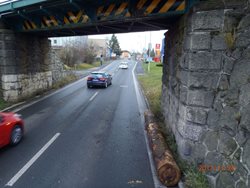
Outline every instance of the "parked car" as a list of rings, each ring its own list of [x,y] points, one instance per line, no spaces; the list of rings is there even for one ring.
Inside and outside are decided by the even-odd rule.
[[[126,62],[122,62],[119,66],[120,69],[128,69],[128,63]]]
[[[105,72],[93,72],[89,75],[91,76],[88,76],[87,81],[87,87],[89,88],[95,86],[101,86],[106,88],[110,85],[112,85],[112,76],[109,74]]]
[[[6,113],[0,112],[0,148],[7,145],[17,145],[21,140],[23,136],[24,132],[24,125],[23,120],[22,120],[20,115],[18,114],[12,113],[10,112]]]

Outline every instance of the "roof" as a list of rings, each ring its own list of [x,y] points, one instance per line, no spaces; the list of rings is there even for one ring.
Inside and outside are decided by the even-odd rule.
[[[103,74],[107,72],[102,71],[93,71],[95,72],[91,72],[91,74]]]
[[[129,53],[131,52],[127,50],[123,50],[120,52],[124,53],[123,52]]]

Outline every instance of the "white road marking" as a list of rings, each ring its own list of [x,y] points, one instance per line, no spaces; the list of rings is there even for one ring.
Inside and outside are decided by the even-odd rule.
[[[97,96],[99,92],[97,92],[88,100],[91,101]]]
[[[121,88],[127,88],[129,86],[127,85],[120,85]]]
[[[25,101],[18,103],[4,109],[0,111],[1,112],[6,111],[17,106],[21,105],[25,103]]]
[[[35,162],[48,148],[60,135],[60,133],[56,133],[40,150],[21,168],[23,169],[20,169],[17,173],[5,186],[13,186],[18,180],[31,166],[31,165],[35,163]]]

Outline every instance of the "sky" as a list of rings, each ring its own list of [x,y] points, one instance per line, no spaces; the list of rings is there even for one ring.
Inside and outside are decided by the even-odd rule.
[[[120,34],[115,34],[117,37],[119,43],[122,50],[134,51],[137,52],[142,52],[143,48],[145,48],[147,49],[150,42],[152,44],[152,48],[154,48],[156,44],[158,44],[162,45],[162,40],[164,37],[164,32],[165,34],[166,30],[159,30],[161,31],[143,32],[139,32]],[[107,39],[109,40],[111,38],[112,34],[108,34],[110,35],[94,35],[88,36],[89,38],[100,39]]]
[[[17,1],[15,0],[0,0],[0,3],[13,1]]]

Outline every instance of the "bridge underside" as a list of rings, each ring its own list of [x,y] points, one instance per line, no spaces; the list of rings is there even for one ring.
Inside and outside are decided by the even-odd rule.
[[[133,0],[135,1],[123,0],[116,1],[114,0],[105,1],[95,0],[97,1],[87,0],[84,1],[80,0],[26,0],[24,5],[24,1],[18,1],[3,5],[0,6],[1,18],[6,25],[10,29],[16,32],[31,33],[41,36],[49,37],[68,36],[85,35],[132,32],[154,30],[169,29],[172,24],[173,25],[180,16],[184,14],[195,1],[196,0]]]
[[[34,32],[33,33],[44,36],[49,37],[67,36],[88,35],[102,34],[119,33],[137,32],[144,31],[149,31],[160,30],[169,29],[171,24],[173,24],[171,22],[167,22],[164,20],[146,20],[148,21],[143,20],[139,21],[135,20],[125,20],[123,21],[116,22],[110,21],[104,22],[86,26],[82,27],[67,28],[50,30],[42,31],[38,33]]]

